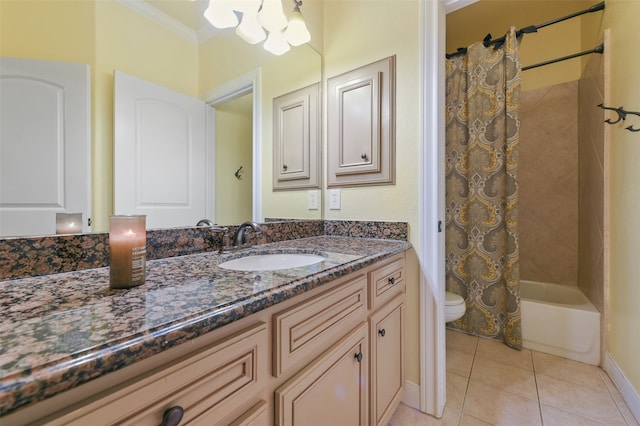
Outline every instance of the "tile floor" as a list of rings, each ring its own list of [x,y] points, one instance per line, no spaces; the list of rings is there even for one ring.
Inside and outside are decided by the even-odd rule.
[[[401,405],[390,421],[389,426],[432,425],[455,425],[459,426],[502,425],[514,426],[537,425],[580,426],[603,425],[628,425],[639,426],[610,379],[600,368],[540,352],[525,349],[518,351],[500,343],[467,335],[463,333],[447,330],[447,402],[443,417],[439,420],[421,413],[405,405]]]

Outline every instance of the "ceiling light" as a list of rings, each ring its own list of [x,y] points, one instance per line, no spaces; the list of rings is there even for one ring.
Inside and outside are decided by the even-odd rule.
[[[290,45],[297,46],[309,42],[311,38],[300,9],[302,0],[293,0],[295,5],[289,20],[284,13],[281,0],[210,0],[209,6],[204,13],[205,18],[213,25],[218,28],[236,28],[236,34],[252,45],[265,40],[264,48],[274,54],[280,55],[290,50]],[[269,32],[268,38],[265,29]],[[240,23],[238,17],[242,16]]]
[[[296,46],[301,45],[310,41],[311,37],[300,10],[301,1],[294,0],[296,5],[292,14],[289,20],[288,25],[284,33],[285,37],[289,44]]]
[[[211,24],[220,29],[237,27],[238,23],[238,19],[233,9],[233,0],[210,0],[209,7],[204,11],[204,16]]]

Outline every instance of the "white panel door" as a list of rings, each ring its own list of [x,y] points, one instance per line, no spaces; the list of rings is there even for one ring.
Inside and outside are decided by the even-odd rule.
[[[116,214],[147,214],[147,228],[186,226],[195,226],[200,219],[211,217],[209,204],[213,194],[208,194],[207,173],[207,159],[206,126],[206,104],[201,101],[116,70],[115,75],[114,209]]]
[[[91,190],[90,66],[85,64],[3,57],[0,60],[0,236],[21,236],[55,234],[56,228],[56,212],[83,213],[83,231],[89,231]]]

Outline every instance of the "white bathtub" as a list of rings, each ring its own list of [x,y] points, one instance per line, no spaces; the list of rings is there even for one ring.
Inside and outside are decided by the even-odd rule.
[[[600,314],[587,298],[578,288],[560,285],[521,280],[521,306],[523,347],[595,365],[600,365]]]

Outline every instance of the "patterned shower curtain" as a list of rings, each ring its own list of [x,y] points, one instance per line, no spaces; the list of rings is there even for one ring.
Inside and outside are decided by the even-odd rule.
[[[518,187],[516,174],[519,131],[518,117],[521,67],[519,57],[519,43],[513,27],[500,48],[485,47],[481,41],[469,47],[466,54],[453,56],[446,64],[446,278],[447,290],[460,295],[465,299],[467,309],[464,316],[448,326],[475,335],[500,340],[515,348],[522,348],[519,285],[519,256],[517,224]]]

